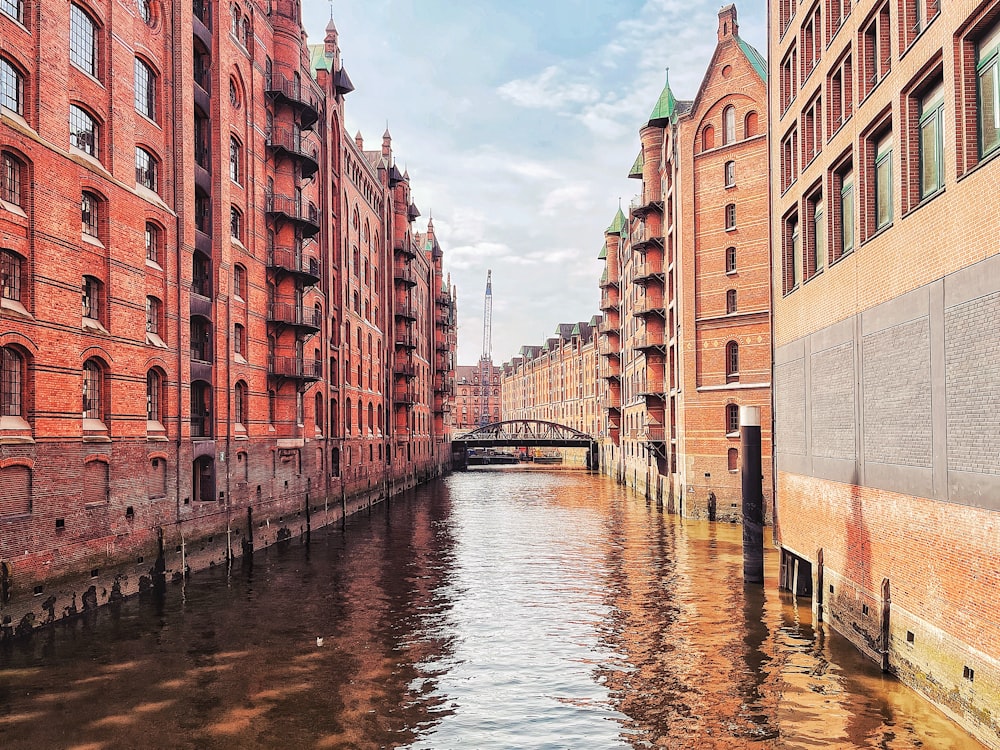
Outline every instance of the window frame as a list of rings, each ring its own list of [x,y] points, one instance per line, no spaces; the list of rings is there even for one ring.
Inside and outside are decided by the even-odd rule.
[[[725,231],[732,231],[737,228],[736,213],[736,203],[733,202],[726,205],[725,210]]]
[[[995,153],[1000,147],[1000,20],[995,20],[993,24],[975,43],[976,58],[974,72],[975,77],[976,107],[977,154],[980,161]],[[986,149],[984,142],[984,123],[983,90],[982,86],[983,72],[992,69],[993,83],[992,97],[994,124],[994,142]],[[983,51],[984,43],[990,45]]]
[[[0,107],[23,117],[24,113],[25,96],[24,92],[25,84],[25,77],[19,68],[7,57],[0,57]],[[8,106],[13,101],[14,107]]]
[[[722,116],[722,146],[733,144],[737,140],[736,135],[736,109],[734,105],[730,104],[723,109]]]
[[[874,142],[874,156],[872,170],[872,179],[874,234],[892,225],[894,209],[893,204],[894,198],[893,171],[892,167],[894,144],[892,130],[877,137]],[[885,213],[880,213],[880,206],[884,199]]]
[[[7,204],[24,208],[24,196],[23,189],[26,184],[25,177],[25,165],[23,161],[11,152],[7,150],[0,152],[0,189],[0,200]]]
[[[99,196],[91,191],[85,190],[81,193],[81,234],[99,241],[100,238],[101,206],[103,202]]]
[[[139,57],[137,55],[134,59],[134,102],[136,111],[156,123],[157,112],[156,103],[156,84],[157,76],[152,67]]]
[[[229,174],[231,181],[242,186],[241,178],[243,173],[242,166],[242,144],[236,136],[231,134],[230,139],[229,170]]]
[[[0,346],[0,419],[7,417],[12,417],[23,420],[25,416],[26,398],[25,383],[27,374],[26,369],[27,360],[24,354],[13,346]]]
[[[934,195],[944,188],[945,175],[944,152],[944,92],[943,83],[938,83],[920,97],[917,107],[917,132],[918,178],[917,183],[919,200],[922,201]],[[933,126],[933,158],[936,183],[928,189],[926,184],[928,167],[925,136],[925,129],[929,126]]]
[[[82,369],[82,386],[81,390],[82,406],[82,419],[87,420],[92,420],[103,423],[106,410],[104,389],[105,369],[97,358],[91,358],[84,363]]]
[[[0,12],[23,26],[25,25],[25,19],[24,15],[25,5],[24,0],[0,0]]]
[[[735,166],[736,165],[734,160],[725,161],[724,170],[724,176],[725,188],[733,187],[736,185]]]
[[[70,64],[93,78],[100,80],[100,61],[99,24],[84,8],[75,3],[70,3],[69,56]],[[84,21],[88,24],[85,28],[79,25],[79,21]]]
[[[725,424],[727,436],[739,436],[739,405],[734,403],[728,403],[725,408]]]
[[[147,407],[146,411],[147,415],[147,422],[151,422],[162,423],[162,401],[161,397],[163,389],[162,379],[160,373],[154,368],[147,371],[146,393]]]
[[[100,138],[101,124],[91,112],[75,103],[70,103],[69,112],[69,131],[70,146],[96,159],[100,159]],[[73,130],[81,126],[85,129]]]
[[[737,272],[737,248],[734,246],[728,246],[725,251],[725,270],[726,274],[733,274]]]
[[[161,266],[161,241],[162,231],[156,224],[149,222],[145,222],[145,229],[146,261]]]
[[[158,162],[156,157],[149,151],[142,146],[136,145],[135,150],[136,178],[136,184],[153,192],[158,192]]]
[[[739,360],[739,343],[733,339],[727,342],[725,349],[725,366],[726,382],[738,382],[740,373]]]

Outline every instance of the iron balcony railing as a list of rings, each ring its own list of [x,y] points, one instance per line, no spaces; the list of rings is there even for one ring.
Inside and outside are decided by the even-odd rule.
[[[293,378],[305,380],[321,380],[323,365],[321,360],[309,361],[291,356],[273,356],[270,361],[270,371],[272,375],[288,378]]]
[[[310,149],[307,141],[302,132],[291,128],[273,127],[266,133],[266,145],[277,153],[286,153],[299,162],[302,178],[307,179],[311,177],[319,170],[319,157],[316,148]]]
[[[321,108],[320,100],[310,89],[307,83],[305,86],[299,78],[288,79],[279,72],[273,71],[265,77],[265,92],[277,100],[282,100],[290,104],[299,111],[301,128],[310,130],[318,119]]]
[[[321,311],[292,303],[273,302],[268,305],[268,321],[313,329],[317,331],[321,329],[322,321]]]
[[[268,263],[270,267],[310,278],[312,283],[316,283],[321,278],[318,260],[307,255],[300,248],[276,246],[268,249]]]
[[[286,217],[297,222],[302,226],[303,234],[310,237],[320,230],[320,218],[318,206],[311,202],[306,202],[300,198],[277,194],[265,193],[265,212]]]

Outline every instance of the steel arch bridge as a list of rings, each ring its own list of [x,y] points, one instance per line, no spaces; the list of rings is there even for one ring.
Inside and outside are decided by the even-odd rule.
[[[452,439],[453,460],[459,466],[465,466],[468,449],[474,448],[525,447],[552,447],[583,448],[588,450],[588,467],[596,458],[597,453],[595,437],[565,425],[547,421],[522,419],[502,421],[485,425]]]

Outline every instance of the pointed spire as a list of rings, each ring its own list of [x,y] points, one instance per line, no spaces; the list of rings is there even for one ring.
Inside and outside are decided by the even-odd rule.
[[[360,130],[355,134],[355,142],[359,150],[363,150],[363,137]]]
[[[665,84],[660,96],[650,115],[648,125],[660,126],[665,125],[674,115],[676,107],[676,100],[669,85],[669,68],[666,68]]]

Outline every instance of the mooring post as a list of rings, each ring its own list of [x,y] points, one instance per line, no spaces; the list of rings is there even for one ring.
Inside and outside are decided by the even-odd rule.
[[[760,408],[753,406],[740,406],[741,445],[742,460],[741,467],[744,583],[764,583],[763,545],[763,510]]]

